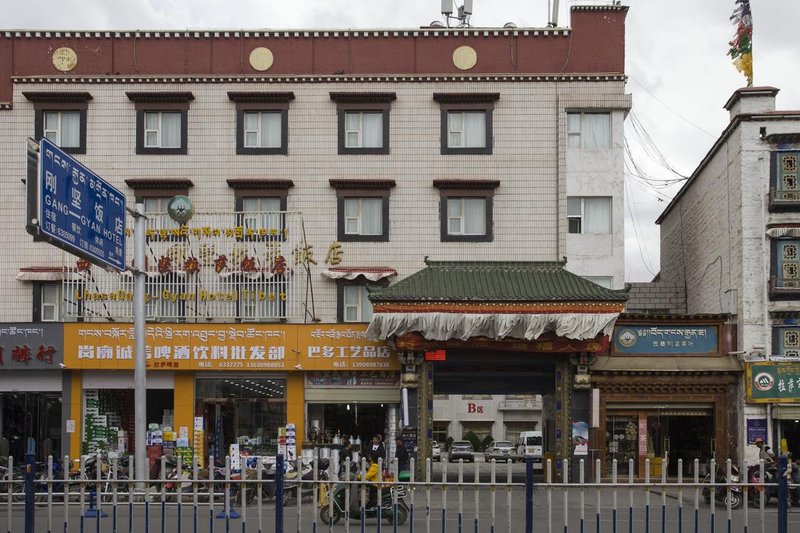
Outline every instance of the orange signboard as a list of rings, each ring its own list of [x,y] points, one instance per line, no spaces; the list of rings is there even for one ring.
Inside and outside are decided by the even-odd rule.
[[[366,325],[354,324],[146,324],[146,361],[148,369],[161,370],[303,371],[308,370],[400,370],[400,364],[394,351],[383,342],[366,340]],[[110,369],[133,370],[134,329],[132,324],[68,323],[64,325],[64,363],[68,369]]]

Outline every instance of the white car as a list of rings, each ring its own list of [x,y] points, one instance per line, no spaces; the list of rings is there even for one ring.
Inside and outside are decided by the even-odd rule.
[[[436,441],[432,441],[432,461],[441,461],[441,448],[440,444]]]

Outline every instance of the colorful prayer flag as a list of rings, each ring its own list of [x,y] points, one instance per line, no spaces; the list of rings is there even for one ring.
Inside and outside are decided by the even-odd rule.
[[[731,57],[734,65],[738,71],[743,73],[746,77],[748,86],[752,86],[753,82],[752,49],[752,18],[750,4],[749,0],[736,0],[736,6],[730,19],[737,28],[733,40],[729,41],[730,48],[728,53]]]

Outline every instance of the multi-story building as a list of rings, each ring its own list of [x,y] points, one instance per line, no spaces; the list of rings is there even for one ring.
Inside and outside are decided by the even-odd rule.
[[[0,33],[0,156],[5,207],[0,217],[0,319],[10,324],[63,324],[60,338],[28,340],[35,361],[39,345],[51,347],[63,370],[15,370],[15,379],[0,382],[3,398],[14,389],[36,398],[56,392],[62,396],[62,431],[36,439],[61,440],[61,454],[129,444],[132,406],[132,276],[104,271],[26,235],[26,138],[48,138],[115,186],[147,212],[148,422],[173,427],[181,444],[216,453],[228,442],[257,447],[274,443],[278,426],[295,423],[298,444],[311,437],[324,441],[334,434],[367,436],[399,425],[401,348],[364,337],[373,312],[366,287],[393,285],[435,262],[521,263],[523,275],[557,276],[561,285],[549,292],[534,284],[520,298],[538,302],[568,297],[579,313],[607,312],[579,334],[555,333],[563,310],[556,311],[542,331],[592,344],[621,309],[623,278],[623,121],[631,101],[624,88],[624,23],[626,6],[572,7],[570,28],[425,28],[384,30],[13,32]],[[568,360],[588,347],[566,342],[514,348],[538,353],[534,373],[570,400],[572,368]],[[188,196],[195,216],[183,227],[164,214],[174,195]],[[556,428],[561,453],[569,453],[569,409],[563,409]],[[527,384],[526,395],[546,392]]]
[[[797,164],[800,145],[800,112],[776,110],[775,99],[778,89],[770,87],[748,87],[736,91],[724,105],[730,113],[730,122],[684,186],[657,221],[661,227],[661,279],[672,286],[682,287],[685,294],[685,311],[690,314],[729,313],[736,322],[737,344],[733,354],[745,363],[746,376],[740,390],[740,401],[733,403],[739,422],[740,457],[756,458],[755,439],[760,437],[785,451],[800,452],[800,391],[797,380],[800,367],[797,362],[800,332],[797,326],[800,279],[797,267],[799,193],[797,189]]]

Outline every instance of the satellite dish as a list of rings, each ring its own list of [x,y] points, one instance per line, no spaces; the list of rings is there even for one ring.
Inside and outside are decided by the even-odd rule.
[[[435,20],[431,22],[429,27],[434,28],[440,28],[444,27],[444,25],[441,21]]]
[[[517,25],[513,22],[508,22],[504,24],[503,28],[513,29],[517,28]]]

